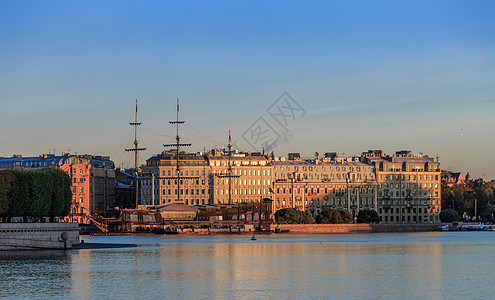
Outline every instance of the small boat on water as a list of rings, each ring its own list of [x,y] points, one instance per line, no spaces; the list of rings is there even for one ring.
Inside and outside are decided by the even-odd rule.
[[[467,225],[462,225],[461,228],[462,231],[479,231],[483,230],[483,225],[481,224],[465,224]]]
[[[495,231],[495,225],[485,225],[483,228],[484,231]]]
[[[481,224],[483,223],[476,224],[460,224],[456,222],[455,222],[451,225],[448,224],[437,227],[439,231],[495,231],[495,224],[487,223],[489,224]]]
[[[442,231],[459,231],[459,227],[455,226],[445,225],[441,226],[438,228]]]
[[[253,235],[251,239],[252,240],[257,240],[257,239],[253,233]]]

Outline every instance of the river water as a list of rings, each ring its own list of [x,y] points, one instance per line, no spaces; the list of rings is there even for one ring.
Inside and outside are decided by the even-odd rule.
[[[280,298],[305,299],[414,299],[452,299],[456,298],[485,299],[495,298],[495,288],[491,281],[495,266],[495,232],[433,232],[426,233],[341,234],[337,235],[257,235],[257,241],[251,241],[248,235],[184,236],[81,236],[87,242],[118,243],[135,243],[140,246],[135,248],[49,251],[0,252],[0,297],[16,299],[32,298],[69,299],[257,299]]]

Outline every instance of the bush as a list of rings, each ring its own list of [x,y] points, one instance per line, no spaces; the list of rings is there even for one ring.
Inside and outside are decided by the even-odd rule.
[[[380,220],[378,213],[374,210],[361,210],[358,212],[357,219],[357,223],[378,223]]]
[[[290,223],[305,224],[310,224],[314,223],[314,219],[313,218],[308,212],[300,211],[296,209],[290,208],[286,208],[284,209],[278,210],[275,214],[275,219],[277,223],[285,223],[292,224]]]
[[[350,223],[353,219],[351,213],[346,210],[342,210],[329,208],[325,208],[316,218],[316,223],[321,224],[341,224]]]
[[[445,209],[447,210],[442,210],[439,216],[441,221],[441,222],[445,222],[447,223],[457,221],[461,220],[460,219],[459,215],[456,210],[450,209]]]

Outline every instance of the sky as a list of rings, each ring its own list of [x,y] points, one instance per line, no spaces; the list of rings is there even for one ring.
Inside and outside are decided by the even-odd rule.
[[[108,155],[121,167],[133,166],[133,154],[123,149],[133,147],[135,102],[137,98],[139,120],[138,139],[147,150],[139,152],[140,163],[164,150],[163,144],[175,143],[175,128],[167,122],[176,118],[176,99],[180,98],[180,119],[187,121],[180,128],[181,142],[193,144],[185,150],[196,152],[227,145],[230,129],[233,144],[240,151],[273,151],[276,156],[285,156],[290,152],[300,152],[303,157],[313,157],[314,153],[337,152],[343,156],[358,155],[370,149],[381,149],[390,155],[402,149],[438,158],[442,169],[470,173],[473,178],[495,179],[495,1],[421,1],[150,1],[47,1],[1,0],[0,5],[0,156],[37,156],[43,153],[62,153]]]

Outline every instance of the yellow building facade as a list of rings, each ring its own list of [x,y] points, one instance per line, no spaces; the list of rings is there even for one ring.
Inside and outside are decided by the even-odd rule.
[[[374,210],[379,214],[381,223],[424,223],[439,222],[441,192],[439,163],[422,154],[414,155],[409,151],[399,151],[392,155],[384,155],[381,150],[364,152],[361,156],[349,158],[341,158],[336,155],[329,155],[303,160],[296,154],[289,155],[289,159],[256,153],[236,153],[215,149],[207,153],[189,153],[181,152],[178,159],[174,151],[165,151],[147,160],[147,164],[141,168],[141,205],[159,205],[176,202],[181,202],[188,205],[227,204],[258,202],[265,198],[273,199],[273,212],[285,208],[294,208],[311,213],[315,217],[325,208],[345,209],[355,217],[362,210]]]

